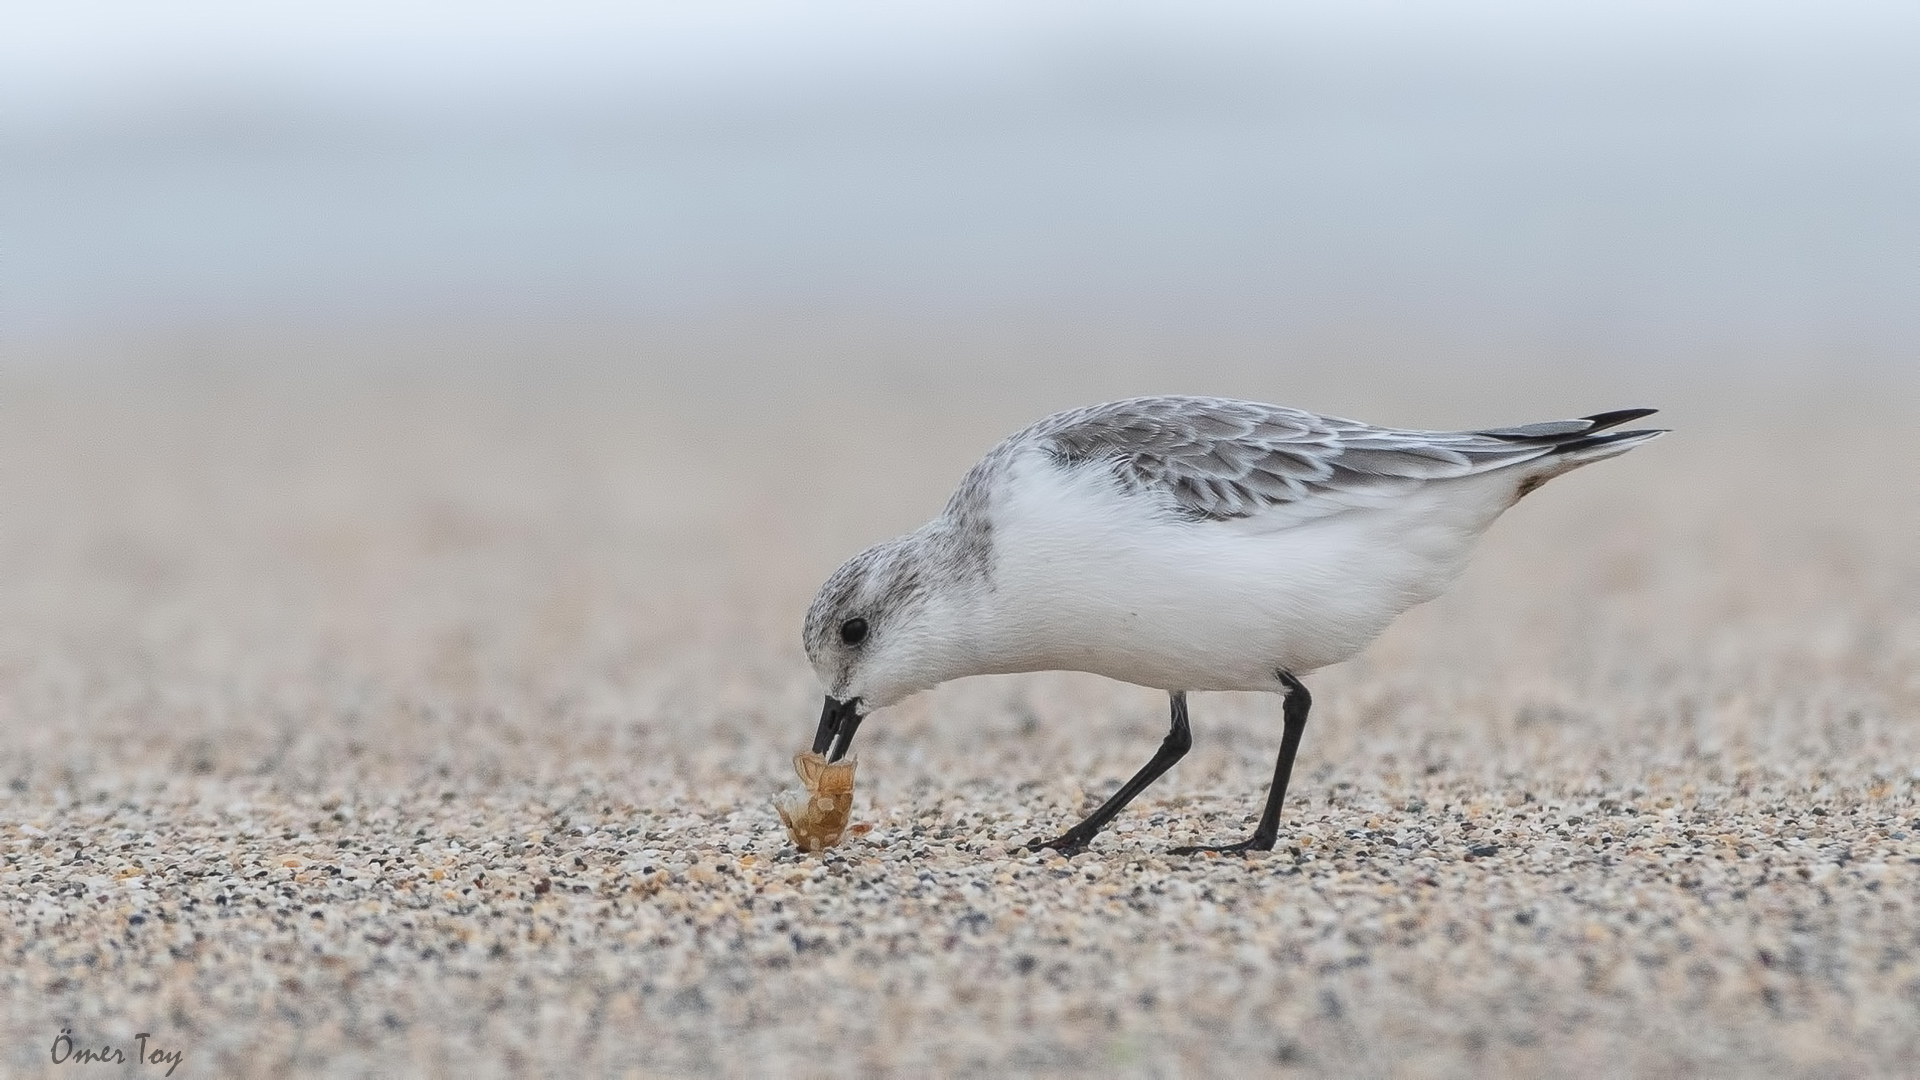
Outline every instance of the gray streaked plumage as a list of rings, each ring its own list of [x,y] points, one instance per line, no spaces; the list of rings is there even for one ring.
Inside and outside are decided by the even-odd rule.
[[[1395,430],[1275,405],[1210,397],[1142,397],[1101,404],[1050,416],[1007,440],[1008,445],[1040,443],[1063,465],[1071,467],[1091,461],[1108,462],[1128,489],[1167,492],[1183,514],[1202,519],[1242,518],[1268,507],[1322,497],[1336,507],[1355,494],[1369,501],[1433,480],[1484,472],[1552,454],[1603,429],[1652,412],[1639,410],[1508,428],[1471,431]]]

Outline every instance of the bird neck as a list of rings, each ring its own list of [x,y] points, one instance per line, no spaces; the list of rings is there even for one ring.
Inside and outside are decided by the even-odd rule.
[[[931,585],[921,599],[923,606],[920,620],[938,643],[923,656],[931,675],[941,682],[970,675],[994,673],[1003,670],[995,646],[1002,636],[994,622],[997,612],[983,554],[975,549],[979,538],[970,536],[964,526],[943,517],[929,523],[908,537],[924,581]]]

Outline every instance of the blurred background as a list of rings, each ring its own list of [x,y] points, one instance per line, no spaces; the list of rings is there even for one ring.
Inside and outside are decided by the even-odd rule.
[[[202,761],[187,733],[206,732],[214,772],[263,760],[344,760],[302,717],[381,712],[402,774],[447,748],[429,707],[590,739],[595,722],[643,742],[684,723],[700,729],[669,754],[737,746],[777,776],[815,697],[794,631],[814,587],[843,557],[935,513],[961,473],[1003,434],[1054,409],[1138,392],[1224,392],[1418,428],[1499,424],[1654,405],[1679,436],[1556,486],[1561,508],[1512,514],[1449,616],[1499,593],[1528,557],[1541,584],[1605,542],[1634,564],[1572,592],[1627,591],[1688,668],[1698,637],[1763,593],[1787,641],[1818,621],[1865,634],[1860,581],[1887,574],[1883,599],[1920,587],[1910,546],[1912,440],[1920,397],[1920,6],[1850,0],[1809,3],[968,3],[227,2],[0,5],[0,719],[26,783],[54,776],[37,745],[140,755],[109,732],[139,730],[167,743],[145,759]],[[1476,654],[1484,675],[1512,670],[1511,651]],[[1787,571],[1802,572],[1804,611],[1785,604]]]
[[[1898,2],[1005,2],[409,0],[0,3],[0,729],[54,746],[69,722],[83,732],[216,730],[228,750],[274,736],[266,719],[380,698],[428,755],[445,733],[403,719],[427,684],[475,709],[585,723],[571,695],[599,685],[605,722],[631,734],[672,722],[734,726],[778,772],[814,692],[794,632],[814,587],[846,555],[934,514],[962,472],[1002,435],[1052,410],[1140,392],[1229,393],[1411,427],[1486,426],[1649,404],[1681,435],[1557,486],[1609,507],[1516,513],[1490,540],[1488,589],[1524,550],[1560,558],[1549,519],[1689,568],[1616,574],[1684,607],[1673,633],[1729,610],[1698,590],[1784,592],[1771,566],[1892,574],[1913,589],[1911,435],[1920,423],[1920,7]],[[183,685],[219,704],[153,710]],[[1836,597],[1832,620],[1862,621]]]
[[[1148,340],[1155,355],[1227,338],[1280,350],[1337,347],[1360,359],[1551,356],[1554,363],[1913,364],[1920,330],[1920,8],[1901,2],[1282,3],[722,2],[695,4],[409,0],[328,3],[77,1],[0,7],[0,330],[14,363],[75,364],[63,342],[116,340],[160,366],[255,359],[226,335],[411,329],[376,365],[516,326],[522,354],[605,363],[666,325],[774,361],[792,333],[833,340],[880,331],[885,371],[909,372],[961,326],[991,342],[1052,332],[1093,362]]]

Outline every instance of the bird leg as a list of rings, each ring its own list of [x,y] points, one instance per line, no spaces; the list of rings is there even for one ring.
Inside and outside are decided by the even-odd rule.
[[[1208,845],[1173,848],[1173,854],[1193,854],[1205,852],[1234,853],[1272,850],[1276,841],[1281,807],[1311,705],[1311,696],[1302,683],[1288,672],[1281,671],[1276,674],[1288,692],[1283,705],[1284,733],[1273,780],[1260,821],[1251,837],[1239,843],[1215,846]]]
[[[1134,798],[1175,764],[1192,746],[1185,692],[1170,692],[1171,708],[1171,724],[1169,732],[1151,759],[1112,796],[1090,815],[1056,839],[1048,841],[1034,840],[1025,846],[1031,850],[1053,849],[1063,855],[1072,855],[1085,849],[1097,833]]]

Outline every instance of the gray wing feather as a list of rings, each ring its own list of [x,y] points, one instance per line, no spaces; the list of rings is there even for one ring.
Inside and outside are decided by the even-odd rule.
[[[1589,419],[1542,422],[1520,426],[1485,430],[1478,433],[1497,437],[1528,439],[1583,434],[1592,429],[1593,423]]]
[[[1387,429],[1274,405],[1214,398],[1162,397],[1128,399],[1058,414],[1038,423],[1009,442],[1040,444],[1062,467],[1105,466],[1128,488],[1166,494],[1181,515],[1199,519],[1244,518],[1271,507],[1322,499],[1331,510],[1391,495],[1425,482],[1489,471],[1551,454],[1558,445],[1596,430],[1594,420],[1555,421],[1486,431],[1434,432]]]

